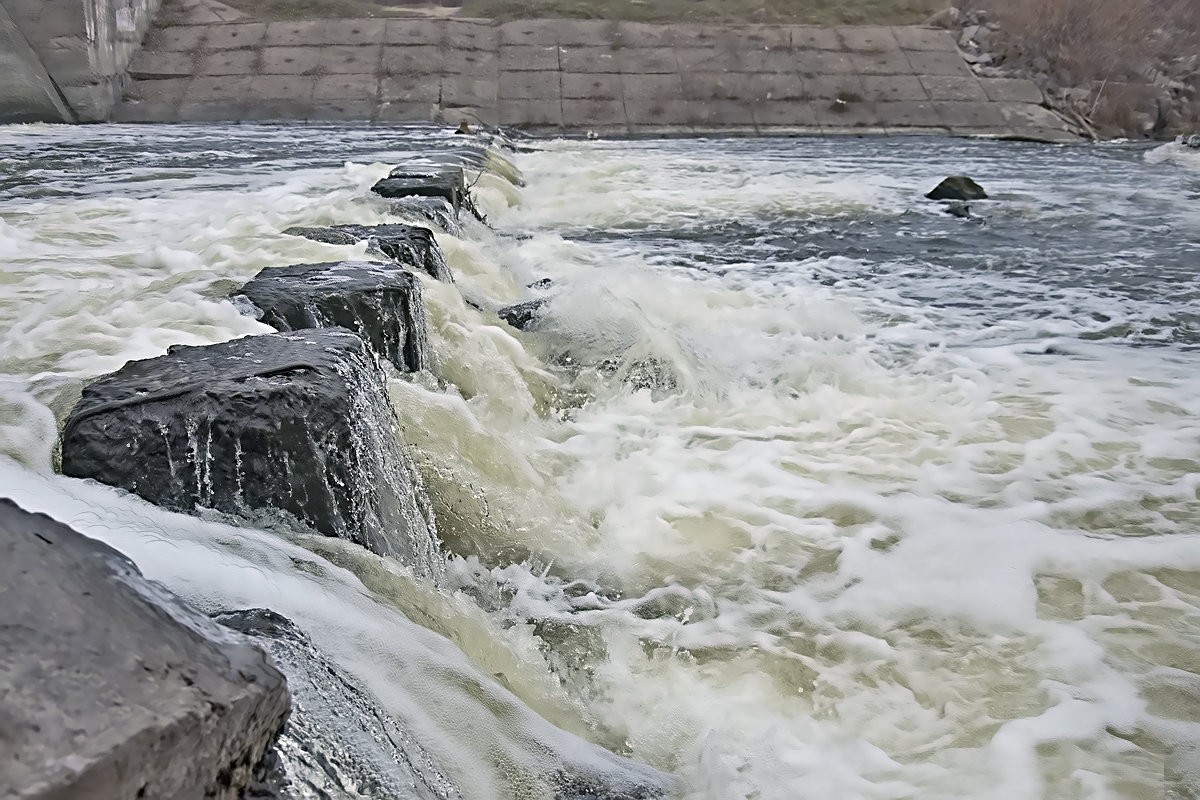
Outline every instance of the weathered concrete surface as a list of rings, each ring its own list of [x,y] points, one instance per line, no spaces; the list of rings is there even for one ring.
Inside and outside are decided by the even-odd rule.
[[[119,553],[41,515],[28,514],[9,500],[0,500],[0,604],[5,620],[0,629],[0,796],[17,800],[86,800],[90,798],[237,798],[283,724],[289,709],[289,694],[283,678],[261,650],[239,640],[140,575],[136,567]]]
[[[2,3],[0,3],[0,76],[0,123],[9,122],[70,121],[73,116],[53,79],[49,75],[36,52],[31,47]]]
[[[0,67],[16,61],[23,72],[35,75],[40,92],[21,91],[22,102],[0,103],[0,123],[36,119],[53,122],[72,121],[90,122],[108,120],[127,87],[127,67],[149,27],[161,0],[0,0]],[[8,73],[0,81],[0,99],[10,90]],[[28,86],[28,77],[13,86]],[[44,99],[47,91],[51,95],[48,107]],[[10,26],[18,35],[4,32]]]
[[[545,133],[595,133],[606,135],[902,133],[927,132],[1075,141],[1055,114],[1042,107],[1040,91],[1030,82],[976,78],[961,57],[950,32],[933,28],[661,25],[590,20],[529,20],[502,24],[457,18],[169,25],[154,29],[134,66],[135,82],[118,116],[126,121],[297,120],[439,121],[513,125]]]

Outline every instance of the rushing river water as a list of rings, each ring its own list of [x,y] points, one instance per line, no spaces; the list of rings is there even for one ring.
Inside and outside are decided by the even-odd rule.
[[[474,188],[493,230],[472,224],[462,239],[438,233],[457,282],[424,282],[435,365],[431,374],[391,379],[389,389],[432,499],[451,565],[440,587],[337,540],[259,532],[156,509],[128,494],[54,474],[58,428],[88,380],[178,343],[205,344],[269,330],[224,298],[264,266],[365,256],[365,246],[330,246],[279,233],[288,226],[397,221],[367,188],[394,165],[448,140],[421,129],[216,127],[0,128],[0,493],[119,547],[148,573],[205,610],[266,606],[291,618],[407,726],[436,769],[468,800],[538,797],[527,776],[547,766],[548,742],[585,762],[597,756],[567,732],[680,777],[682,798],[775,800],[1190,797],[1200,784],[1200,158],[1175,147],[1082,147],[929,139],[546,142],[513,157],[529,183],[523,190],[487,175]],[[994,197],[960,220],[921,196],[945,174],[971,173]],[[518,333],[495,317],[497,306],[533,296],[538,279],[552,279],[538,328]]]

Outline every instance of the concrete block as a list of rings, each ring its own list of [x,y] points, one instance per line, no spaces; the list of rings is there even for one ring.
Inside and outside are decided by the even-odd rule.
[[[658,126],[691,125],[692,115],[688,102],[681,99],[627,99],[625,103],[626,117],[631,126]]]
[[[476,50],[495,51],[499,46],[499,28],[488,23],[462,20],[451,20],[446,23],[444,31],[444,44],[451,53],[467,50]]]
[[[616,129],[624,129],[626,125],[626,117],[623,102],[618,99],[563,99],[562,104],[562,117],[564,125],[568,127],[592,129],[603,129],[611,132]]]
[[[819,128],[817,113],[812,104],[800,101],[774,100],[753,104],[753,118],[755,123],[760,129],[769,128]]]
[[[725,128],[754,129],[754,103],[740,100],[711,99],[707,100],[689,102],[689,118],[695,128],[700,129]]]
[[[661,99],[684,98],[684,89],[680,74],[675,74],[622,74],[620,78],[622,97],[627,100],[632,99]]]
[[[945,29],[913,26],[899,26],[892,29],[893,36],[901,48],[911,51],[936,51],[952,53],[956,52],[955,36]]]
[[[443,75],[441,79],[441,96],[443,105],[451,105],[493,108],[498,101],[498,77],[482,78],[454,75]],[[385,80],[384,87],[388,86]]]
[[[845,129],[850,130],[883,126],[881,115],[874,103],[853,100],[844,102],[820,100],[811,104],[818,123],[822,129]]]
[[[351,74],[380,73],[382,70],[381,45],[334,45],[321,48],[320,67],[325,72],[335,74]]]
[[[1035,104],[1027,103],[1004,103],[997,105],[1010,125],[1015,128],[1039,128],[1059,130],[1065,130],[1065,122],[1057,115],[1048,109]],[[1072,135],[1071,141],[1078,141],[1077,137]]]
[[[719,72],[693,72],[682,74],[684,98],[696,100],[723,99],[755,101],[764,100],[771,96],[778,98],[787,95],[803,97],[802,80],[789,76],[781,76],[762,74]],[[786,83],[791,84],[791,91],[785,91],[780,94],[773,93],[779,88],[774,85],[779,78],[786,78]]]
[[[1062,129],[1050,128],[1022,127],[1012,127],[1007,138],[1031,141],[1060,144],[1079,144],[1084,142],[1081,138]]]
[[[890,130],[901,128],[944,128],[944,124],[935,103],[925,100],[876,103],[878,121]]]
[[[791,33],[789,28],[781,26],[767,25],[742,25],[737,27],[735,31],[742,44],[748,49],[759,49],[775,51],[791,49]]]
[[[496,126],[500,124],[498,112],[495,105],[484,107],[473,107],[469,106],[453,107],[442,107],[436,110],[434,121],[439,121],[452,126],[457,126],[464,121],[473,126],[477,125]]]
[[[182,107],[210,104],[224,104],[234,108],[246,93],[252,82],[249,76],[200,76],[190,81],[183,96]]]
[[[502,71],[539,71],[556,70],[560,69],[558,46],[548,46],[518,45],[506,46],[502,44],[499,54],[500,60],[500,67]]]
[[[861,75],[907,75],[912,74],[910,64],[904,52],[895,47],[894,49],[868,53],[862,52],[854,52],[850,54],[850,59],[856,71]]]
[[[221,50],[256,47],[263,43],[268,26],[264,23],[237,23],[233,24],[214,25],[207,28],[204,44],[205,48],[211,50]]]
[[[144,80],[138,80],[132,83],[126,93],[125,100],[137,103],[150,103],[174,106],[182,100],[187,87],[190,82],[190,77],[180,79]]]
[[[144,50],[173,52],[180,51],[191,51],[200,48],[205,40],[207,27],[171,27],[152,29],[144,43]]]
[[[561,76],[562,97],[565,99],[621,100],[623,96],[622,77],[616,74],[604,73],[576,74],[563,72]]]
[[[798,63],[796,57],[789,48],[772,49],[753,48],[744,50],[741,54],[740,65],[740,71],[751,73],[771,73],[788,74],[798,72]]]
[[[860,101],[865,99],[865,88],[860,78],[856,75],[821,75],[805,80],[805,86],[809,96],[815,100],[831,100],[840,99],[848,101]]]
[[[882,76],[874,75],[862,75],[861,79],[863,90],[863,96],[866,100],[874,102],[923,101],[930,99],[919,78],[913,75]]]
[[[679,70],[674,51],[669,48],[622,48],[617,51],[617,59],[621,73],[636,74],[654,74],[675,73]]]
[[[839,51],[843,50],[843,44],[836,30],[832,28],[815,26],[794,26],[789,28],[791,46],[793,50],[812,50]]]
[[[913,72],[922,76],[932,75],[967,76],[971,74],[965,62],[956,50],[951,52],[933,51],[905,51]]]
[[[679,73],[686,74],[697,70],[716,71],[727,71],[731,60],[737,61],[740,66],[740,60],[731,58],[725,51],[714,47],[706,47],[682,46],[676,48],[675,52]]]
[[[899,44],[890,27],[886,26],[841,26],[836,29],[841,38],[845,49],[865,53],[875,53],[891,51],[899,48]]]
[[[289,22],[268,22],[266,33],[261,44],[268,47],[291,47],[314,46],[323,43],[322,29],[325,23],[324,19]]]
[[[374,74],[335,74],[321,77],[316,81],[312,96],[314,102],[326,100],[370,100],[373,104],[380,95],[380,79]]]
[[[701,24],[679,24],[671,25],[675,47],[701,48],[720,46],[722,33],[726,30],[725,26]]]
[[[616,22],[601,20],[583,19],[585,20],[556,20],[556,44],[563,46],[610,46],[621,37]]]
[[[321,39],[320,43],[326,45],[378,45],[383,43],[386,31],[386,21],[379,19],[328,19],[320,30]]]
[[[174,122],[189,123],[236,122],[242,118],[241,106],[235,98],[229,97],[215,101],[203,102],[184,102],[179,105],[174,117]]]
[[[558,102],[561,98],[560,74],[557,70],[543,72],[501,72],[499,80],[499,97],[502,102],[506,100],[552,100]]]
[[[984,102],[988,100],[986,92],[978,79],[972,75],[960,76],[944,76],[930,75],[919,78],[930,98],[935,101],[966,102],[973,101]]]
[[[675,46],[676,42],[674,26],[627,21],[619,21],[613,24],[615,31],[612,41],[622,47],[645,48],[661,47],[668,48]]]
[[[849,53],[818,50],[807,50],[794,53],[796,61],[795,71],[805,77],[827,75],[846,75],[857,74],[857,69]]]
[[[979,129],[984,128],[1005,130],[1009,123],[1000,106],[989,102],[942,102],[936,104],[942,124],[952,129],[959,128]]]
[[[446,78],[433,75],[424,76],[385,76],[379,80],[379,96],[381,100],[394,102],[419,103],[431,104],[437,101],[441,95],[442,83]]]
[[[500,102],[498,109],[500,124],[528,128],[561,128],[563,122],[561,101],[533,100],[509,100]]]
[[[446,23],[441,20],[422,18],[387,19],[385,27],[384,40],[385,45],[422,45],[436,47],[442,45],[447,30]]]
[[[187,52],[140,51],[133,59],[129,67],[129,76],[135,80],[160,80],[174,78],[191,77],[196,71],[198,58]]]
[[[225,50],[209,53],[200,59],[196,71],[197,75],[228,75],[243,76],[256,73],[259,59],[259,52],[255,50]]]
[[[480,50],[456,50],[447,47],[443,52],[443,58],[442,69],[445,74],[454,74],[478,77],[495,77],[499,69],[499,58],[495,52]]]
[[[513,45],[538,47],[547,46],[555,46],[559,45],[557,26],[560,20],[535,19],[507,22],[499,26],[500,47]]]
[[[382,51],[382,68],[384,74],[402,76],[438,74],[442,71],[443,51],[441,47],[429,45],[403,45],[397,46],[385,45]]]
[[[313,109],[311,98],[299,98],[289,99],[281,97],[274,97],[256,100],[247,100],[238,106],[239,121],[307,121],[312,114]]]
[[[1042,92],[1032,81],[1024,79],[994,78],[980,79],[985,92],[990,100],[1000,102],[1041,104],[1043,100]]]
[[[118,105],[113,114],[113,121],[120,123],[172,123],[178,121],[178,102],[155,102],[127,100]]]
[[[598,73],[618,73],[620,69],[620,63],[617,56],[618,50],[606,47],[581,47],[565,46],[560,49],[559,57],[563,73],[593,74]]]
[[[305,115],[302,119],[306,117],[308,104],[312,97],[317,80],[316,76],[288,75],[258,75],[251,78],[244,91],[244,99],[251,105],[266,102],[277,102],[282,101],[301,104],[305,107]]]
[[[308,116],[308,121],[372,121],[376,118],[377,102],[373,100],[355,99],[339,99],[335,98],[319,99],[313,99],[311,111]]]
[[[437,109],[433,103],[425,103],[398,101],[388,102],[384,101],[377,106],[373,121],[385,123],[392,122],[396,123],[429,122],[436,121]]]
[[[276,74],[289,75],[312,74],[319,72],[321,55],[320,48],[316,47],[265,47],[260,51],[259,70],[261,74]]]

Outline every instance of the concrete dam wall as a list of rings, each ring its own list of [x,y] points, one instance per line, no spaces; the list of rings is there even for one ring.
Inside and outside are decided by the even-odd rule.
[[[125,88],[128,67],[162,0],[0,0],[0,92],[0,122],[95,122],[109,119]]]

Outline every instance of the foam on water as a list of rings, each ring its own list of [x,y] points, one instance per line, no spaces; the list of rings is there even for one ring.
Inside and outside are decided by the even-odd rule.
[[[519,158],[528,189],[484,179],[476,193],[497,234],[477,228],[467,240],[439,235],[457,284],[425,283],[434,374],[391,382],[391,394],[424,473],[453,562],[444,590],[336,542],[289,541],[156,511],[105,488],[48,476],[56,428],[84,379],[180,342],[216,341],[263,330],[221,298],[262,266],[360,256],[366,251],[278,235],[287,226],[389,221],[364,190],[399,157],[352,128],[343,137],[355,163],[327,163],[296,145],[277,161],[247,159],[274,131],[180,132],[175,171],[205,150],[252,171],[134,181],[135,197],[91,190],[57,198],[30,197],[1,211],[0,453],[4,491],[123,549],[149,574],[204,606],[266,605],[292,618],[421,734],[453,776],[480,774],[464,797],[522,797],[517,780],[479,764],[533,764],[542,727],[527,711],[496,712],[511,723],[466,731],[442,705],[469,719],[472,669],[492,674],[552,723],[682,777],[692,798],[1156,798],[1193,763],[1200,734],[1200,360],[1187,326],[1200,314],[1195,214],[1184,198],[1195,180],[1130,148],[1066,149],[1017,144],[905,141],[558,143]],[[983,225],[946,217],[920,195],[945,174],[970,171],[999,199],[976,206]],[[496,307],[534,294],[525,285],[549,277],[548,306],[538,329],[516,333],[493,315]],[[459,644],[475,667],[396,612]]]

